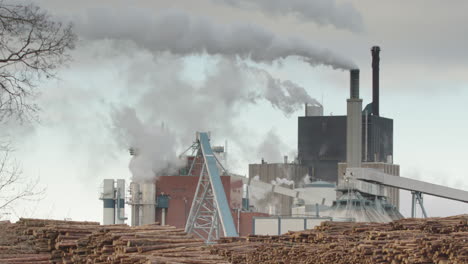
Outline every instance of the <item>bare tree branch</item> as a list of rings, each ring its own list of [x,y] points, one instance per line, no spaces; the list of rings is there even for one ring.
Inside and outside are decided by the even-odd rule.
[[[0,1],[0,122],[9,117],[23,118],[29,114],[33,114],[38,110],[36,105],[31,102],[38,93],[37,83],[42,77],[51,78],[56,77],[56,68],[67,62],[70,58],[67,52],[75,47],[76,36],[73,32],[71,24],[66,25],[53,21],[47,13],[34,5],[10,4]]]
[[[67,52],[75,47],[76,36],[73,32],[71,24],[66,25],[52,20],[48,14],[33,4],[9,4],[14,2],[0,0],[0,123],[5,122],[11,118],[24,119],[34,115],[38,110],[33,100],[39,93],[38,83],[43,77],[50,78],[56,77],[56,69],[68,61],[70,57]],[[24,176],[18,162],[11,156],[12,150],[9,145],[0,143],[0,211],[14,212],[14,204],[21,200],[39,200],[46,190],[38,187],[39,179],[29,179]]]
[[[23,177],[22,171],[18,163],[10,157],[12,150],[7,143],[2,145],[0,145],[0,152],[2,155],[0,158],[0,211],[8,211],[12,209],[15,202],[22,200],[39,200],[45,192],[45,189],[39,189],[39,179],[30,180]]]

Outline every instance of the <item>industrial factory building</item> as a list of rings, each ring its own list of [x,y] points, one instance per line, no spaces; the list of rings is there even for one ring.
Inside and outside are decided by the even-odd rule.
[[[399,210],[399,189],[412,191],[412,216],[418,203],[425,215],[422,194],[426,193],[454,200],[466,202],[467,192],[401,177],[400,166],[393,163],[393,120],[379,116],[379,47],[372,47],[373,87],[373,102],[363,109],[360,94],[360,71],[356,69],[350,70],[350,92],[347,101],[347,114],[342,116],[323,116],[323,106],[306,104],[304,117],[298,117],[298,157],[289,162],[286,155],[283,163],[269,163],[262,158],[261,164],[249,164],[249,178],[226,171],[220,160],[226,155],[224,147],[211,146],[211,133],[197,131],[195,140],[190,148],[178,157],[186,161],[185,165],[172,175],[156,175],[153,181],[134,182],[130,183],[130,197],[126,201],[131,207],[131,222],[134,227],[157,222],[179,228],[185,228],[185,232],[194,234],[208,243],[215,243],[221,237],[232,237],[254,234],[280,235],[292,230],[310,229],[324,221],[389,222],[403,218]],[[125,222],[124,206],[125,186],[122,180],[105,180],[101,198],[104,203],[104,224],[117,224]],[[137,156],[139,151],[130,151]]]
[[[189,219],[192,207],[194,206],[194,200],[199,188],[200,175],[205,173],[203,156],[198,155],[186,155],[182,156],[186,161],[186,165],[178,170],[178,174],[158,176],[154,182],[144,182],[142,183],[132,182],[130,189],[131,195],[129,202],[132,208],[132,226],[138,226],[158,222],[164,225],[174,226],[178,228],[185,228]],[[226,198],[228,209],[234,222],[234,227],[238,234],[243,235],[247,235],[252,233],[253,217],[263,217],[269,215],[259,212],[251,212],[244,198],[243,181],[234,176],[229,175],[224,172],[220,176],[220,181]],[[221,156],[224,151],[224,147],[212,147],[217,156]],[[221,172],[222,170],[220,163],[216,168]]]
[[[225,155],[224,147],[210,145],[210,133],[197,132],[196,141],[180,158],[185,159],[185,165],[172,175],[159,175],[152,181],[132,182],[130,186],[130,197],[127,202],[131,207],[131,225],[136,226],[158,222],[162,224],[183,228],[188,232],[194,232],[209,242],[222,236],[220,232],[221,224],[225,235],[243,235],[257,232],[270,232],[262,229],[268,225],[278,226],[279,234],[290,228],[296,230],[331,219],[344,216],[352,221],[374,221],[383,222],[397,219],[401,216],[397,211],[399,204],[399,191],[393,188],[349,179],[347,168],[370,168],[377,169],[388,175],[399,176],[399,166],[393,163],[393,120],[379,116],[379,89],[378,74],[379,48],[372,48],[373,65],[373,102],[362,111],[362,100],[359,96],[359,70],[350,70],[350,97],[347,101],[348,112],[346,116],[323,116],[323,106],[305,104],[305,117],[298,117],[298,157],[289,162],[286,155],[283,163],[269,163],[262,158],[261,164],[249,164],[249,179],[228,173],[218,159]],[[103,197],[104,203],[104,222],[110,224],[124,222],[123,194],[124,190],[122,181],[118,181],[116,187],[113,180],[105,180]],[[131,150],[131,155],[138,155],[138,150]],[[292,228],[296,223],[306,223]],[[268,216],[276,216],[273,220]]]
[[[298,118],[298,159],[300,164],[307,167],[310,175],[315,180],[321,180],[338,183],[338,170],[338,163],[346,162],[347,154],[347,116],[326,116],[318,115],[321,111],[310,111],[306,104],[306,115]],[[385,117],[381,117],[379,113],[379,58],[380,47],[372,47],[372,54],[373,84],[373,102],[365,107],[362,113],[362,161],[366,162],[387,163],[393,163],[393,120]]]
[[[332,182],[338,182],[338,163],[346,161],[346,136],[347,116],[303,116],[298,118],[298,159],[301,165],[306,166],[313,180],[322,180]],[[384,162],[391,161],[393,156],[393,120],[378,116],[368,114],[363,116],[363,147],[362,160],[366,162]]]
[[[339,185],[343,179],[347,167],[346,163],[350,158],[358,162],[358,166],[377,169],[390,175],[399,176],[399,165],[393,164],[393,120],[379,115],[379,73],[380,47],[374,47],[370,50],[372,54],[373,84],[373,102],[369,104],[362,111],[362,101],[359,97],[359,70],[352,70],[350,81],[350,99],[348,99],[348,114],[341,116],[323,116],[323,106],[305,104],[305,116],[298,117],[298,154],[297,161],[293,164],[269,164],[262,160],[262,164],[249,164],[249,177],[259,176],[261,181],[269,183],[277,178],[283,178],[294,181],[295,188],[302,187],[306,175],[308,181],[315,182],[325,181],[331,184]],[[294,206],[292,198],[285,195],[272,193],[258,203],[261,211],[276,215],[291,215],[291,210]],[[399,190],[389,187],[382,191],[386,194],[390,205],[399,208]],[[274,204],[275,210],[269,210],[270,204]],[[357,136],[362,138],[358,141],[352,138]],[[343,195],[339,191],[338,196]],[[358,124],[358,128],[353,124]]]

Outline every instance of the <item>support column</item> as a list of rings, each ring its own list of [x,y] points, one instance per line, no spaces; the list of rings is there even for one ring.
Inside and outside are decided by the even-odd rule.
[[[423,204],[423,199],[422,194],[421,192],[417,192],[417,196],[416,197],[419,203],[422,213],[424,218],[427,218],[427,214]]]
[[[125,216],[125,180],[121,179],[117,179],[116,198],[116,224],[124,224],[126,219]]]
[[[140,211],[141,197],[140,186],[137,182],[133,182],[130,184],[131,198],[131,224],[132,226],[136,226],[140,225]]]
[[[156,196],[156,188],[155,183],[151,182],[147,182],[149,183],[141,183],[140,186],[142,194],[142,205],[141,224],[143,225],[152,224],[155,222]]]
[[[416,203],[417,201],[416,196],[416,192],[414,191],[411,192],[412,197],[411,212],[411,218],[415,218],[416,216]]]
[[[166,224],[166,208],[162,208],[161,224],[163,226],[167,225]]]
[[[104,179],[103,186],[102,201],[103,199],[103,224],[106,225],[111,225],[115,224],[115,195],[114,180],[112,179]]]

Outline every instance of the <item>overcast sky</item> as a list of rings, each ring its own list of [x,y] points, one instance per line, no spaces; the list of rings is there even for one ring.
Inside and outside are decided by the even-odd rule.
[[[249,24],[252,30],[258,28],[279,37],[299,39],[298,48],[311,44],[318,52],[318,61],[326,48],[332,54],[335,62],[354,62],[361,70],[361,95],[365,105],[371,101],[371,45],[381,45],[381,116],[394,119],[394,162],[401,165],[402,176],[468,190],[465,165],[468,154],[468,103],[468,32],[467,1],[404,0],[384,1],[366,0],[344,1],[316,1],[316,9],[299,8],[297,12],[284,14],[282,1],[270,1],[278,5],[277,10],[265,0],[249,1],[212,0],[132,1],[90,1],[36,0],[37,4],[61,20],[74,21],[80,39],[70,64],[59,72],[60,80],[41,83],[42,95],[36,100],[41,108],[40,123],[10,126],[8,131],[13,135],[17,159],[22,162],[24,173],[29,177],[40,177],[41,184],[47,188],[46,197],[39,202],[21,203],[11,219],[21,216],[30,217],[101,221],[102,202],[98,200],[102,179],[109,178],[130,179],[128,145],[115,132],[115,115],[130,108],[149,131],[162,123],[177,133],[178,151],[189,146],[197,129],[211,130],[216,145],[229,141],[231,171],[246,175],[248,163],[258,162],[264,155],[270,162],[281,161],[281,155],[293,155],[297,148],[297,116],[303,115],[303,109],[288,114],[272,101],[268,91],[258,93],[253,101],[251,95],[264,86],[254,73],[261,72],[263,77],[292,82],[305,89],[310,96],[323,103],[326,114],[345,115],[349,80],[349,72],[322,65],[314,66],[297,57],[268,61],[243,60],[227,56],[200,54],[178,54],[157,51],[154,41],[152,18],[168,9],[203,18],[215,30],[231,24]],[[425,196],[426,209],[430,217],[468,213],[468,205]],[[402,192],[402,213],[409,215],[409,193]],[[266,140],[273,140],[270,153],[262,153],[259,147]],[[205,98],[190,93],[191,88],[201,92]],[[245,36],[240,30],[234,40],[241,39]],[[128,33],[120,38],[120,29]],[[170,36],[172,27],[165,32]],[[152,146],[159,142],[147,142]]]

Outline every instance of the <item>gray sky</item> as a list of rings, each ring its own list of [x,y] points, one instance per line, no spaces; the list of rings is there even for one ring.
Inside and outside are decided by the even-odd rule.
[[[169,8],[209,19],[217,24],[246,23],[263,28],[281,37],[297,37],[319,49],[327,49],[338,56],[354,61],[361,70],[361,95],[366,105],[371,99],[370,46],[381,45],[381,115],[394,119],[394,161],[401,165],[402,176],[428,181],[452,187],[468,190],[464,165],[468,151],[468,122],[465,116],[468,111],[468,63],[468,32],[467,1],[455,0],[450,2],[430,0],[401,1],[377,1],[373,0],[337,1],[334,9],[323,1],[317,1],[320,18],[306,18],[309,13],[285,15],[263,9],[262,5],[237,7],[227,4],[228,0],[116,1],[87,1],[39,0],[35,2],[62,19],[76,21],[81,40],[73,53],[74,61],[60,72],[60,80],[44,83],[38,103],[42,108],[40,124],[24,127],[10,127],[10,133],[15,134],[16,158],[22,161],[25,174],[31,177],[40,176],[42,184],[48,188],[47,197],[36,203],[24,203],[18,206],[17,216],[101,220],[101,203],[98,199],[100,182],[105,178],[130,178],[128,151],[124,150],[127,143],[116,135],[112,120],[116,110],[132,106],[150,132],[163,122],[179,135],[178,147],[189,146],[196,129],[212,129],[215,143],[222,144],[229,139],[231,169],[242,174],[247,173],[247,164],[260,161],[259,146],[264,138],[281,139],[276,144],[285,148],[270,153],[292,154],[297,148],[297,116],[303,114],[302,110],[286,116],[260,95],[252,104],[252,92],[261,91],[262,84],[247,66],[240,68],[215,56],[186,56],[155,52],[148,24],[141,19]],[[296,57],[273,62],[246,62],[248,66],[267,71],[274,79],[289,80],[305,88],[310,95],[325,104],[325,114],[345,115],[345,101],[348,96],[348,72],[324,66],[312,67]],[[468,205],[430,197],[425,197],[427,212],[433,216],[468,213]],[[90,27],[81,26],[88,13],[103,14],[101,18],[109,18],[108,13],[123,11],[128,13],[118,21],[101,21],[95,27],[95,34],[90,34]],[[130,39],[117,41],[100,34],[99,28],[117,24],[120,29],[132,24],[133,30]],[[197,97],[183,80],[193,83],[201,94],[222,93],[213,97]],[[402,213],[409,214],[409,194],[402,192]],[[170,120],[186,120],[184,127]],[[225,98],[241,98],[230,102]],[[212,113],[200,115],[206,109]],[[134,134],[138,139],[146,135]],[[226,87],[219,90],[212,87]]]

